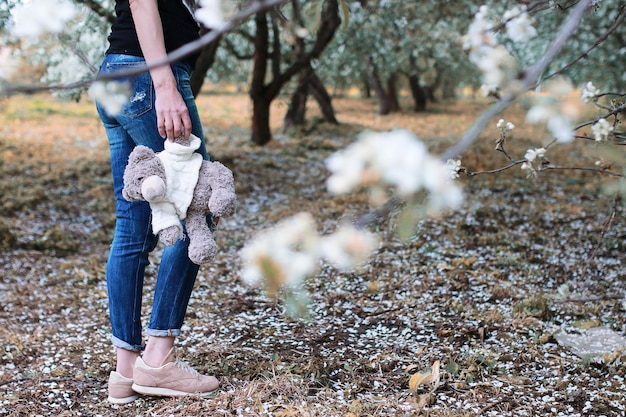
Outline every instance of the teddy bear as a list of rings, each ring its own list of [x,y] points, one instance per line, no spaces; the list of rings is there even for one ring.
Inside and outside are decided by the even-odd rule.
[[[122,193],[127,201],[147,201],[151,207],[153,231],[165,245],[172,245],[178,240],[184,238],[182,223],[184,221],[190,243],[188,250],[188,255],[191,261],[199,265],[209,262],[216,254],[217,246],[207,222],[207,216],[211,215],[216,223],[219,218],[230,216],[235,212],[236,198],[233,173],[220,162],[204,160],[200,154],[194,151],[201,146],[201,140],[192,134],[187,140],[181,137],[173,141],[165,140],[163,151],[156,153],[146,146],[138,145],[130,154],[123,178],[124,182]]]

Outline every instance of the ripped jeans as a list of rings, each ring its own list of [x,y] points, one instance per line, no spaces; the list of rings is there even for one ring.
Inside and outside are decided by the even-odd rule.
[[[148,255],[157,246],[158,238],[152,233],[150,208],[147,202],[128,202],[122,197],[123,175],[129,155],[136,145],[145,145],[157,152],[164,150],[164,140],[158,133],[154,105],[155,95],[150,75],[146,71],[128,80],[132,86],[130,98],[120,114],[110,116],[100,104],[96,103],[98,112],[106,130],[110,148],[111,164],[116,204],[116,225],[106,269],[106,275],[113,346],[138,351],[143,348],[141,310],[145,268],[149,264]],[[188,239],[184,239],[171,246],[165,246],[159,267],[154,292],[153,304],[147,331],[148,336],[179,336],[199,267],[190,261],[187,255]],[[201,124],[189,82],[191,67],[183,62],[172,65],[180,93],[187,104],[192,122],[192,133],[203,139]],[[100,75],[146,64],[143,58],[128,55],[112,54],[106,56],[100,68]],[[204,141],[198,151],[208,160]]]

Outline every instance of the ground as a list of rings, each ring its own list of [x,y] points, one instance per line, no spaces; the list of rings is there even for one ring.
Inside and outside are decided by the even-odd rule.
[[[326,192],[324,158],[353,141],[360,130],[402,127],[412,130],[436,153],[454,142],[488,103],[468,99],[453,103],[437,103],[423,115],[407,111],[387,117],[375,116],[376,102],[346,97],[335,99],[340,127],[318,123],[314,107],[304,130],[282,133],[279,126],[286,102],[279,99],[273,109],[275,139],[265,148],[249,144],[249,105],[245,96],[204,93],[198,100],[210,152],[234,171],[240,204],[235,217],[221,222],[216,238],[221,249],[215,261],[201,270],[178,347],[179,355],[200,371],[217,375],[223,385],[211,398],[164,399],[144,398],[123,407],[106,403],[106,383],[115,356],[109,342],[105,277],[105,263],[114,220],[106,139],[91,102],[61,103],[44,96],[16,97],[0,102],[0,211],[0,415],[5,416],[374,416],[625,416],[626,359],[619,350],[598,359],[577,356],[555,339],[557,332],[582,332],[589,327],[603,326],[623,335],[626,331],[626,277],[623,260],[626,238],[623,201],[619,200],[609,228],[613,199],[609,177],[583,171],[550,171],[530,180],[518,167],[501,173],[459,178],[467,198],[461,210],[421,221],[409,241],[398,240],[393,217],[372,227],[382,238],[382,245],[364,269],[343,274],[327,266],[306,284],[310,300],[306,319],[288,317],[283,304],[240,280],[238,251],[253,234],[298,211],[312,212],[322,231],[332,231],[339,221],[369,211],[365,194],[333,198]],[[507,162],[493,147],[498,134],[494,123],[461,161],[471,171],[498,168]],[[518,126],[506,146],[519,159],[527,148],[543,145],[545,131],[525,126],[522,109],[515,107],[501,115]],[[598,148],[592,146],[560,145],[549,152],[552,163],[593,166]],[[153,255],[146,279],[146,319],[159,258],[159,249]],[[439,381],[418,384],[415,374],[432,375],[439,365]]]

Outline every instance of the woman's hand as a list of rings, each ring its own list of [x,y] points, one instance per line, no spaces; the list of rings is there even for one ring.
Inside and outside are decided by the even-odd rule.
[[[188,139],[192,129],[192,125],[187,106],[177,88],[175,80],[164,85],[158,85],[155,81],[155,91],[156,95],[155,102],[155,108],[157,119],[157,127],[160,135],[169,140],[173,140],[181,135]]]

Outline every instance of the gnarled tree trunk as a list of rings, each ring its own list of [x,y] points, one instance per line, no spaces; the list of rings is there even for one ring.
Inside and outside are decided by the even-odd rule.
[[[387,80],[387,95],[389,99],[390,107],[390,112],[396,112],[400,110],[400,107],[398,99],[396,84],[396,80],[394,75],[391,75]]]
[[[308,99],[308,95],[311,94],[318,104],[323,117],[326,122],[334,124],[338,124],[332,104],[332,100],[322,82],[310,66],[309,68],[301,72],[298,85],[292,96],[288,111],[285,115],[283,122],[284,130],[293,126],[304,125],[306,118],[306,106]]]
[[[299,80],[297,87],[293,93],[290,102],[288,110],[285,115],[283,121],[283,128],[286,129],[295,126],[303,125],[305,121],[306,109],[309,87],[308,81],[312,72],[311,68],[300,73]]]
[[[310,51],[301,53],[294,62],[281,73],[280,56],[280,34],[276,20],[280,17],[275,12],[272,16],[273,42],[271,55],[269,51],[269,34],[267,13],[260,13],[255,16],[256,30],[255,40],[254,65],[250,93],[253,104],[252,131],[251,141],[258,145],[263,145],[271,141],[271,130],[269,124],[271,103],[278,95],[283,86],[296,74],[302,70],[310,67],[311,60],[319,57],[334,35],[341,22],[339,15],[339,9],[338,0],[326,0],[324,6],[316,39]],[[265,82],[268,70],[268,60],[271,60],[272,81],[267,84]]]
[[[215,56],[219,45],[220,37],[202,49],[196,63],[196,65],[190,79],[190,83],[194,97],[197,97],[201,90],[208,71],[215,61]],[[202,34],[208,33],[203,29]]]
[[[421,112],[426,110],[426,106],[427,100],[426,93],[420,85],[419,80],[419,71],[416,62],[415,58],[411,53],[410,57],[411,72],[409,78],[409,83],[411,92],[414,102],[414,108],[416,112]]]
[[[386,115],[390,113],[394,107],[393,99],[389,97],[388,93],[385,89],[382,84],[375,65],[370,54],[366,58],[368,76],[369,82],[375,92],[378,99],[379,107],[378,114],[382,115]]]
[[[317,102],[325,121],[334,124],[340,124],[337,120],[330,95],[317,75],[314,71],[309,81],[309,90]]]

